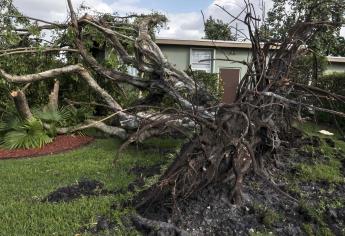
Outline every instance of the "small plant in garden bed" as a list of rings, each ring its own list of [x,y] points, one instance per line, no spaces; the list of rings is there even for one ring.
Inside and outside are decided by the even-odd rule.
[[[58,133],[58,128],[62,126],[67,126],[75,124],[77,120],[81,119],[81,114],[85,115],[83,119],[86,117],[85,110],[67,107],[63,107],[59,109],[55,109],[45,106],[46,107],[33,109],[33,117],[26,120],[24,120],[15,113],[8,114],[0,123],[0,147],[7,149],[23,149],[40,148],[47,144],[52,142]]]
[[[41,147],[48,143],[52,142],[53,139],[47,135],[42,123],[39,119],[31,118],[31,119],[18,123],[17,126],[13,127],[9,131],[4,134],[1,146],[7,149],[12,149],[25,148],[25,149]],[[3,124],[3,129],[7,129],[4,126]]]

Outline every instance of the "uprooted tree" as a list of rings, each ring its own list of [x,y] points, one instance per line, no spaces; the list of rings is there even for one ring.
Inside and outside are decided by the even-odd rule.
[[[87,120],[83,123],[70,127],[60,127],[57,131],[62,134],[93,127],[125,140],[124,147],[133,142],[140,141],[152,136],[171,131],[183,133],[189,139],[176,158],[157,183],[142,193],[136,207],[146,207],[153,203],[168,202],[173,206],[175,200],[188,197],[209,185],[219,182],[232,183],[229,199],[235,203],[241,203],[242,184],[246,173],[251,170],[260,175],[265,175],[264,166],[265,159],[281,144],[280,136],[289,128],[290,121],[294,116],[300,118],[303,110],[323,111],[344,118],[345,112],[327,109],[314,103],[320,98],[345,103],[345,97],[333,94],[318,88],[295,82],[289,75],[291,65],[298,55],[306,51],[309,39],[323,27],[340,27],[342,23],[339,19],[325,18],[321,21],[314,19],[307,21],[296,21],[282,41],[261,43],[259,34],[260,22],[250,3],[246,4],[241,16],[233,17],[248,26],[248,33],[252,46],[252,57],[250,61],[235,61],[228,57],[229,63],[244,63],[248,69],[241,81],[237,91],[237,100],[232,104],[218,103],[201,82],[170,64],[154,41],[151,29],[166,20],[164,16],[157,14],[120,16],[104,14],[78,16],[73,8],[72,1],[68,0],[70,19],[64,24],[48,22],[20,15],[7,15],[8,22],[13,23],[12,19],[23,18],[30,22],[36,22],[35,28],[17,28],[24,25],[19,23],[7,31],[22,39],[29,39],[33,29],[40,30],[50,30],[60,32],[53,43],[40,47],[24,47],[18,46],[1,50],[1,57],[10,57],[14,55],[54,54],[58,59],[61,66],[33,74],[13,75],[0,68],[0,78],[19,87],[11,93],[18,112],[23,118],[27,119],[33,116],[24,92],[30,84],[40,81],[47,81],[56,79],[49,95],[49,106],[55,108],[59,107],[59,83],[76,76],[83,80],[88,87],[103,100],[102,106],[111,111],[111,115],[99,120]],[[133,76],[119,69],[110,68],[100,63],[86,42],[91,29],[106,40],[107,50],[112,50],[123,64],[136,68],[141,76]],[[129,85],[143,92],[143,98],[131,107],[124,107],[100,84],[99,80],[109,82],[120,90],[123,84]],[[163,97],[167,97],[175,103],[170,107],[163,107]],[[117,117],[117,125],[107,123],[108,119]],[[75,104],[82,101],[68,101]]]

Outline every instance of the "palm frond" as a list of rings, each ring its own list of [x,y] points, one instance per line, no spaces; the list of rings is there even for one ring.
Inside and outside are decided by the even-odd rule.
[[[38,148],[43,146],[49,143],[54,139],[51,138],[45,133],[43,125],[41,121],[35,118],[33,118],[26,121],[20,126],[15,130],[6,133],[3,138],[2,145],[4,148],[11,149],[26,148],[24,149],[34,148]]]
[[[56,123],[61,122],[62,118],[62,117],[59,111],[57,110],[48,108],[46,109],[45,109],[36,108],[32,111],[34,116],[45,122],[52,123]]]
[[[0,132],[6,132],[12,130],[17,130],[22,124],[22,120],[17,116],[8,116],[10,117],[6,117],[2,122],[1,120],[0,127]]]

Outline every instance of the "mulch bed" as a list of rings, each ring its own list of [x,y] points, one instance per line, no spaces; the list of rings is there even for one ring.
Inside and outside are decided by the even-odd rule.
[[[34,157],[38,156],[56,154],[77,148],[90,143],[93,139],[92,137],[84,136],[62,135],[55,138],[53,142],[46,145],[41,148],[27,149],[20,149],[12,150],[0,149],[0,159],[12,159],[17,158]]]

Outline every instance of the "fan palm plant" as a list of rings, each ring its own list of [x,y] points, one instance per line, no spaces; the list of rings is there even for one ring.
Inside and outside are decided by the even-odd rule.
[[[46,144],[50,143],[53,139],[46,134],[43,124],[40,120],[35,118],[32,118],[25,121],[21,124],[15,127],[12,127],[13,130],[6,132],[3,138],[2,142],[2,146],[7,149],[12,149],[25,148],[25,149],[41,147]],[[1,124],[2,127],[8,128],[7,124]]]
[[[71,118],[71,113],[67,107],[63,107],[60,109],[55,109],[48,106],[47,106],[42,109],[38,108],[33,109],[33,113],[35,117],[36,117],[46,124],[48,125],[44,128],[46,128],[47,134],[51,137],[55,137],[57,134],[57,127],[62,126],[66,126],[67,121]]]

